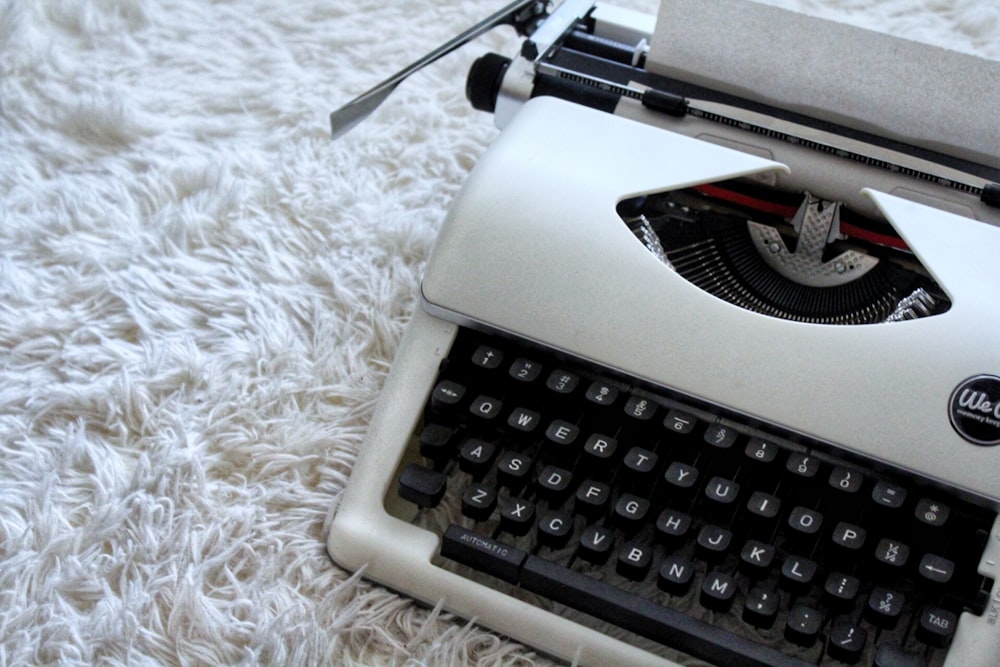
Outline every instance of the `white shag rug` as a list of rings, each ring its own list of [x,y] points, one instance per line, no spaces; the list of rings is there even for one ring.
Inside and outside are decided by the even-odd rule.
[[[495,133],[490,116],[472,111],[464,99],[464,76],[473,58],[491,49],[511,54],[518,43],[509,29],[499,30],[414,77],[370,120],[333,144],[328,139],[327,113],[500,6],[500,0],[219,1],[189,0],[4,0],[0,5],[0,665],[498,664],[543,662],[530,651],[350,576],[330,563],[324,548],[324,521],[330,504],[344,488],[394,351],[416,300],[418,278],[440,221],[464,178]],[[1000,7],[975,0],[782,0],[784,5],[1000,58]],[[655,10],[654,0],[627,0],[628,6]]]

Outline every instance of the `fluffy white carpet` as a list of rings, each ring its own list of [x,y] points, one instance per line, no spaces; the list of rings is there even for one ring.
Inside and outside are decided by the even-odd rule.
[[[531,662],[531,652],[349,576],[327,560],[323,520],[332,501],[343,489],[397,342],[416,301],[417,281],[440,220],[466,174],[495,133],[489,116],[472,111],[464,99],[464,77],[472,58],[488,50],[513,51],[512,32],[494,33],[411,79],[371,120],[335,143],[328,141],[327,112],[503,4],[497,1],[369,0],[206,2],[199,0],[6,0],[0,4],[0,664],[131,665],[178,664],[439,664]],[[1000,58],[1000,8],[975,0],[786,0],[780,3]],[[625,4],[654,10],[654,0],[630,0]]]

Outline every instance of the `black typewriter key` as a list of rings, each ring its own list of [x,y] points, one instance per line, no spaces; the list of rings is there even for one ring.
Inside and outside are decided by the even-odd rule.
[[[906,544],[893,539],[883,538],[878,543],[875,550],[875,558],[876,562],[892,571],[898,571],[906,565],[909,559],[910,553],[910,547]]]
[[[622,437],[639,437],[643,434],[648,432],[651,427],[658,426],[653,420],[658,410],[658,405],[646,396],[632,394],[625,401],[623,409]]]
[[[955,572],[955,565],[953,561],[934,554],[924,554],[919,564],[918,569],[919,575],[926,581],[938,585],[943,585],[950,582]]]
[[[631,447],[625,455],[623,465],[627,468],[629,472],[638,476],[647,475],[651,474],[655,469],[658,462],[658,456],[650,450],[639,447]]]
[[[839,572],[831,572],[826,578],[824,584],[824,601],[832,608],[839,611],[846,611],[852,608],[860,590],[861,581],[856,577]]]
[[[623,420],[621,409],[621,398],[622,392],[619,387],[606,380],[595,380],[588,385],[584,393],[585,398],[581,406],[585,423],[589,429],[617,434]]]
[[[869,594],[864,611],[865,618],[875,626],[885,629],[894,629],[902,613],[905,602],[904,595],[896,591],[882,587],[877,587]]]
[[[548,502],[550,506],[555,507],[562,505],[571,492],[572,474],[569,470],[555,466],[549,465],[541,469],[536,481],[536,487],[539,499]]]
[[[842,621],[835,624],[831,629],[826,653],[832,658],[846,664],[857,664],[861,659],[867,644],[867,632],[862,628],[848,621]]]
[[[440,470],[442,466],[454,456],[454,437],[457,429],[439,424],[427,424],[421,431],[419,437],[419,451],[422,456],[434,462],[435,468]]]
[[[773,441],[755,437],[750,439],[744,448],[743,455],[743,464],[740,469],[744,480],[748,475],[758,489],[774,489],[783,476],[783,470],[780,464],[784,457],[784,451]]]
[[[446,413],[458,406],[464,397],[467,390],[465,386],[456,382],[449,380],[442,380],[437,383],[432,391],[431,398],[431,407],[434,412],[441,413]]]
[[[733,481],[714,476],[706,485],[704,491],[704,496],[709,502],[708,511],[733,508],[739,495],[740,485]]]
[[[686,498],[691,496],[696,488],[696,484],[699,478],[699,473],[698,469],[690,465],[676,461],[669,463],[666,469],[663,478],[667,485],[663,488],[665,493],[672,497]]]
[[[515,493],[519,493],[524,487],[529,478],[533,463],[532,459],[525,454],[510,450],[506,450],[498,457],[496,470],[498,484],[509,489]]]
[[[417,464],[409,464],[402,471],[398,485],[398,492],[399,496],[421,508],[435,507],[443,498],[446,488],[446,478],[444,474],[427,467]]]
[[[687,535],[692,523],[691,517],[685,513],[667,508],[661,511],[657,518],[655,526],[655,540],[668,548],[676,547]]]
[[[785,495],[790,498],[794,497],[796,501],[805,504],[811,504],[823,498],[825,493],[821,479],[823,464],[820,459],[811,453],[794,451],[789,454],[784,467],[786,474],[784,479]]]
[[[743,620],[754,627],[766,630],[773,626],[778,614],[780,601],[780,595],[776,592],[759,586],[752,588],[748,593],[744,605],[742,615]]]
[[[558,460],[566,460],[574,458],[576,450],[573,446],[580,434],[579,427],[567,421],[556,419],[549,424],[545,432],[545,451]]]
[[[470,402],[469,412],[474,418],[483,422],[491,422],[497,419],[500,415],[503,408],[502,403],[499,399],[484,395],[479,395]]]
[[[674,409],[670,409],[662,422],[668,433],[679,436],[688,436],[694,431],[698,424],[698,419],[689,413]]]
[[[474,521],[487,521],[497,505],[497,493],[494,487],[481,483],[473,483],[464,491],[462,499],[462,514]]]
[[[920,498],[916,504],[914,515],[920,523],[928,527],[937,528],[944,526],[948,521],[950,514],[950,507],[943,503],[927,498]]]
[[[550,373],[546,381],[546,388],[555,395],[562,396],[569,396],[576,390],[580,382],[579,376],[574,373],[560,369],[556,369]]]
[[[650,505],[649,501],[641,497],[626,493],[621,495],[615,504],[612,516],[614,523],[627,532],[635,532],[641,528],[649,511]]]
[[[871,497],[877,507],[887,510],[898,510],[904,505],[907,495],[907,490],[903,487],[883,480],[879,480],[873,485]]]
[[[838,518],[856,518],[858,510],[864,507],[868,496],[862,491],[865,487],[866,476],[856,469],[835,465],[827,479],[828,489],[832,491],[828,500],[827,508],[831,519]]]
[[[800,452],[792,452],[786,462],[785,470],[800,480],[811,480],[817,477],[820,470],[821,464],[820,460],[811,454]]]
[[[641,422],[650,422],[656,414],[658,408],[657,404],[647,397],[632,394],[626,401],[624,407],[624,414],[626,418],[632,419]]]
[[[619,485],[623,488],[627,488],[644,494],[652,489],[656,480],[656,473],[659,457],[651,451],[640,447],[633,447],[626,452],[619,473]]]
[[[612,530],[599,526],[591,525],[584,529],[578,545],[576,555],[583,560],[596,565],[603,565],[608,559],[614,548],[614,534]]]
[[[808,591],[817,574],[818,564],[813,560],[797,555],[792,554],[787,556],[782,564],[780,582],[782,588],[796,594],[803,594]]]
[[[756,491],[751,494],[746,506],[750,529],[760,532],[769,531],[774,525],[781,508],[781,500],[774,496],[760,491]]]
[[[816,511],[805,508],[801,506],[797,506],[792,509],[787,522],[788,527],[791,529],[790,536],[796,538],[810,538],[815,536],[819,533],[823,523],[823,515]]]
[[[521,407],[515,407],[511,413],[507,420],[507,424],[511,431],[516,436],[529,436],[535,432],[541,422],[541,418],[540,414],[531,410]]]
[[[920,614],[917,629],[917,639],[930,647],[943,648],[949,645],[955,633],[958,620],[955,614],[945,609],[931,606],[923,609]]]
[[[867,536],[867,532],[864,528],[845,522],[839,522],[835,527],[831,536],[834,544],[840,549],[841,553],[851,555],[859,553],[865,544]]]
[[[777,551],[773,545],[755,540],[749,540],[743,546],[740,553],[740,563],[739,568],[742,573],[753,579],[763,579],[767,577],[774,562]]]
[[[745,456],[751,461],[766,464],[774,463],[778,457],[779,448],[774,442],[753,436],[746,445],[744,452]]]
[[[516,583],[521,566],[528,554],[517,548],[476,533],[453,523],[443,535],[440,553],[444,557],[497,577],[511,583]]]
[[[786,621],[784,635],[787,640],[797,645],[808,648],[815,644],[823,623],[823,616],[820,611],[804,605],[796,605],[789,611]]]
[[[534,383],[539,377],[542,371],[542,365],[535,361],[521,357],[518,357],[511,365],[508,372],[510,378],[519,383],[523,383],[527,384]]]
[[[573,530],[573,519],[569,515],[559,512],[550,512],[542,515],[537,528],[538,541],[540,545],[554,549],[561,549],[567,545]]]
[[[491,370],[498,368],[502,362],[504,354],[500,349],[487,345],[479,345],[472,355],[471,360],[474,365],[484,369]]]
[[[535,507],[533,503],[522,498],[514,497],[503,504],[500,514],[500,529],[516,536],[522,536],[527,534],[534,522],[535,514]]]
[[[720,563],[729,551],[733,538],[732,532],[724,528],[707,524],[701,528],[696,539],[696,552],[699,558],[709,563]]]
[[[589,385],[585,394],[587,401],[596,406],[606,407],[614,405],[618,398],[620,391],[616,386],[608,382],[598,380],[593,382]]]
[[[841,466],[835,466],[828,479],[828,483],[829,487],[844,494],[851,496],[856,496],[862,489],[865,479],[864,475],[861,472]]]
[[[649,573],[652,562],[653,550],[651,546],[638,542],[626,542],[619,548],[616,565],[616,573],[632,581],[642,581]]]
[[[700,604],[707,609],[718,612],[727,612],[731,607],[737,591],[737,585],[735,579],[727,573],[719,571],[712,571],[706,574],[702,584],[699,600]]]
[[[660,564],[657,580],[657,585],[660,590],[675,596],[684,596],[689,592],[695,571],[695,565],[683,557],[675,555],[666,557]]]
[[[611,488],[603,482],[588,479],[583,481],[576,490],[574,508],[575,512],[589,519],[595,519],[605,514],[610,504],[611,494]]]
[[[637,633],[660,643],[689,646],[692,651],[711,656],[713,664],[729,666],[801,665],[806,664],[773,648],[706,622],[694,622],[682,612],[613,584],[538,557],[529,555],[523,562],[518,581],[523,589],[568,606],[603,621],[613,623],[625,630]],[[720,579],[718,588],[732,591],[735,587]],[[713,595],[721,591],[711,590]]]
[[[889,643],[881,644],[876,652],[873,667],[927,667],[927,663],[923,655],[907,652],[897,644],[891,642]]]
[[[589,435],[583,447],[583,455],[580,462],[586,467],[604,475],[611,476],[611,465],[615,460],[618,449],[618,442],[615,438],[599,433]]]
[[[739,435],[737,431],[731,427],[717,423],[708,425],[703,436],[704,442],[713,447],[720,450],[728,450],[735,444]]]
[[[476,438],[471,438],[460,447],[458,459],[460,469],[468,473],[476,480],[481,480],[487,473],[491,467],[498,450],[497,445],[492,442]]]

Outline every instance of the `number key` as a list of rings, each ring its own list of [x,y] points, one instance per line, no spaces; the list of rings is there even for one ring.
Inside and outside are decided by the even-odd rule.
[[[472,355],[472,363],[482,368],[490,370],[497,368],[503,360],[503,352],[498,349],[491,346],[484,345],[480,345]]]
[[[778,448],[774,443],[760,438],[755,437],[751,438],[745,449],[745,454],[749,459],[763,463],[770,463],[774,461],[777,456]]]
[[[704,441],[708,444],[721,449],[728,449],[734,444],[739,434],[730,427],[716,423],[708,426],[704,435]]]
[[[518,381],[527,383],[534,382],[540,375],[542,368],[540,364],[531,360],[523,358],[519,358],[514,361],[509,370],[510,377]]]
[[[697,424],[697,418],[690,414],[676,409],[670,409],[664,420],[664,426],[669,432],[681,435],[686,435],[690,434]]]
[[[854,494],[860,490],[864,482],[864,477],[861,473],[838,465],[831,473],[828,482],[830,487],[841,491],[845,493]]]
[[[812,479],[818,474],[820,467],[820,460],[812,455],[801,452],[792,452],[786,464],[786,470],[796,476],[806,479]]]

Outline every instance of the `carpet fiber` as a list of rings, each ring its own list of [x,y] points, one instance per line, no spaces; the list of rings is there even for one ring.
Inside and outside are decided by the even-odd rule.
[[[451,617],[422,608],[334,567],[324,551],[324,523],[329,506],[345,486],[392,356],[415,302],[419,275],[444,213],[468,172],[495,133],[490,116],[472,111],[464,99],[464,76],[473,58],[488,50],[514,51],[513,33],[499,30],[411,79],[367,122],[333,144],[328,139],[328,112],[498,7],[497,1],[367,0],[207,2],[200,0],[6,0],[0,4],[0,665],[439,664],[528,664],[544,662],[529,651]],[[1000,58],[1000,8],[975,0],[786,0],[781,4]],[[653,0],[622,3],[653,11]]]

